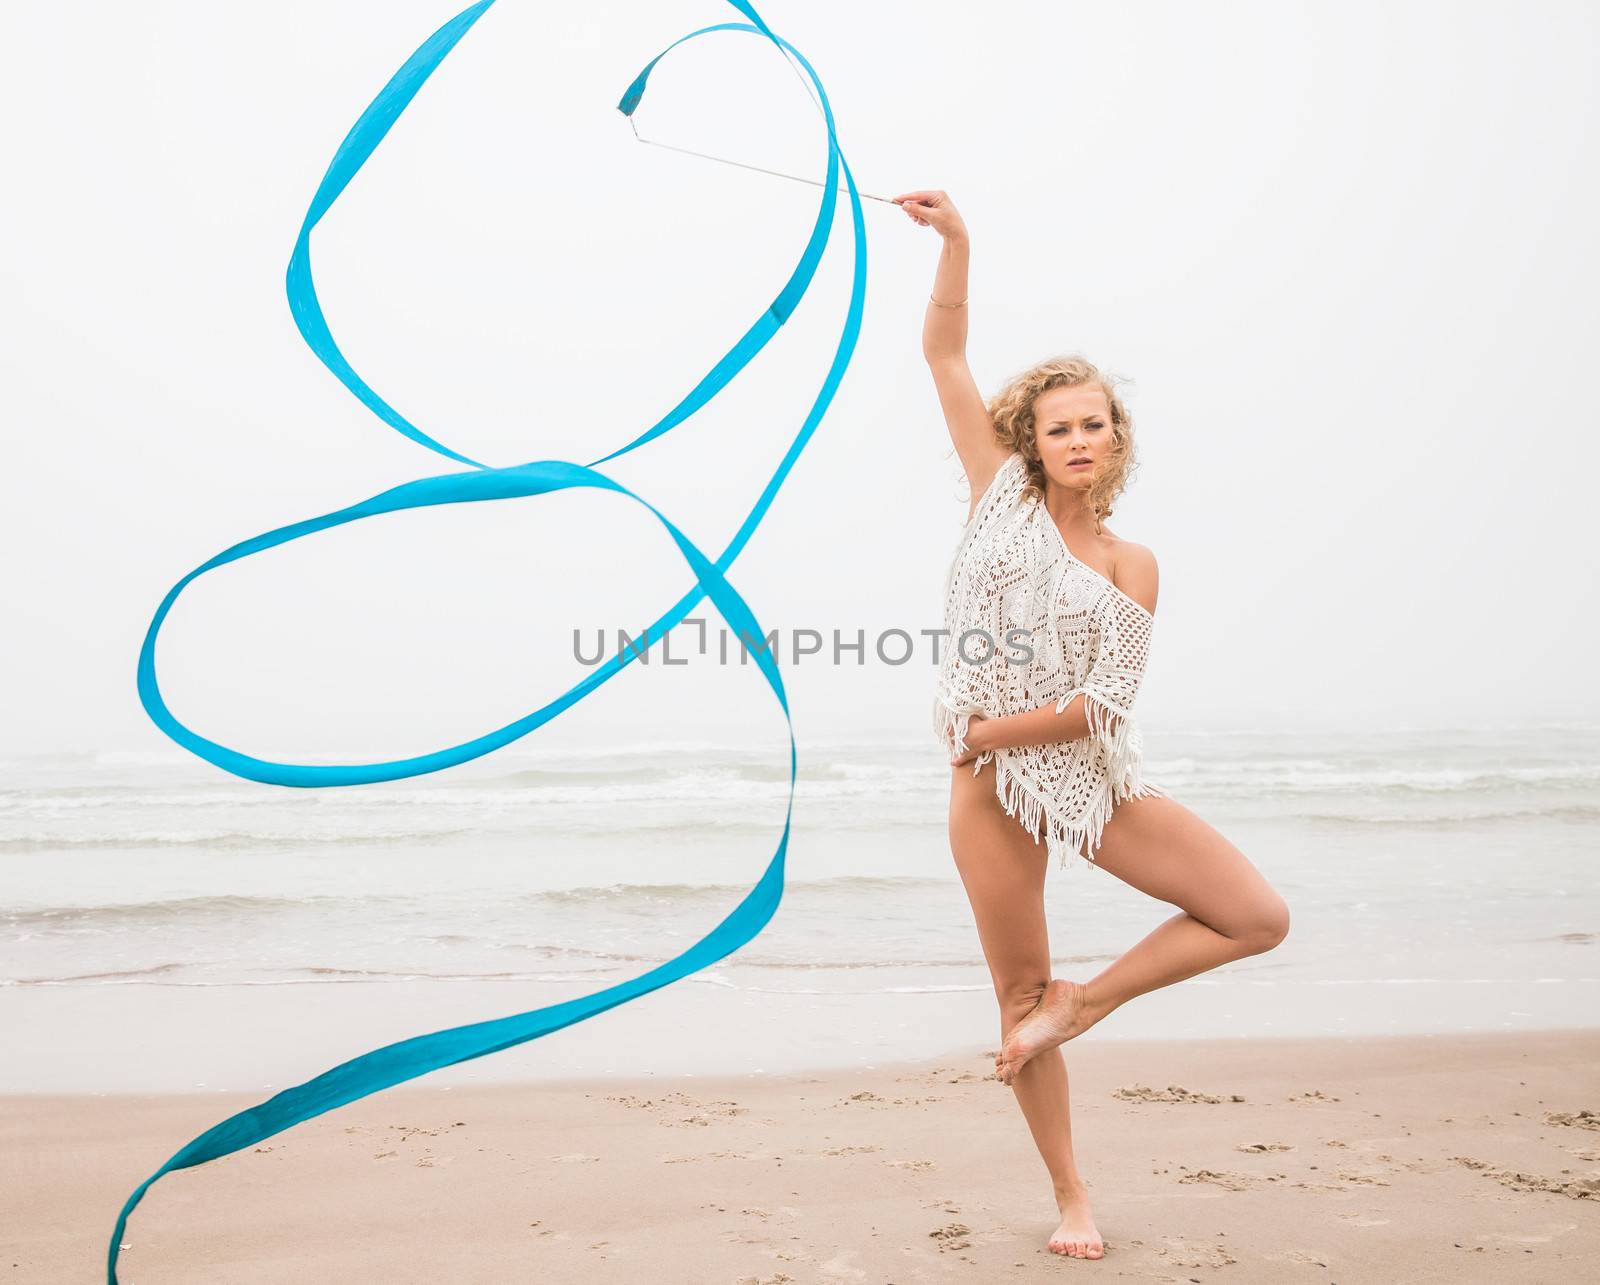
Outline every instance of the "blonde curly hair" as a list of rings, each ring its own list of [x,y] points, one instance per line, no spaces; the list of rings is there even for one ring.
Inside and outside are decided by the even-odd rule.
[[[1000,445],[1023,455],[1029,479],[1023,491],[1023,499],[1043,499],[1047,479],[1036,442],[1035,406],[1040,395],[1054,388],[1097,384],[1105,394],[1111,411],[1112,447],[1096,468],[1087,499],[1099,534],[1104,520],[1111,515],[1113,501],[1122,494],[1137,467],[1132,419],[1117,390],[1119,380],[1078,355],[1050,357],[1014,376],[985,404]]]

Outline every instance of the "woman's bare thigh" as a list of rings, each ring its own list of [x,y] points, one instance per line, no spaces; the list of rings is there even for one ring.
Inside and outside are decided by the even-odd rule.
[[[1179,801],[1158,795],[1129,798],[1116,805],[1095,854],[1096,864],[1135,888],[1178,907],[1219,932],[1234,938],[1269,933],[1275,923],[1288,917],[1283,901],[1267,880],[1230,840]]]
[[[951,852],[972,907],[983,951],[1002,1005],[1018,1003],[1031,993],[1036,998],[1050,978],[1050,954],[1043,898],[1047,862],[1045,849],[1003,808],[997,796],[994,763],[992,759],[975,774],[971,763],[952,767],[949,827]]]

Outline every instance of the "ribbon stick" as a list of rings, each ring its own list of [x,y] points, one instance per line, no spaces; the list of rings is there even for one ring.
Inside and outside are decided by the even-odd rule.
[[[638,133],[637,125],[630,115],[629,119],[636,139],[641,143],[660,147],[738,167],[817,186],[825,186],[824,182],[717,156],[648,138]],[[888,198],[860,191],[859,196],[899,207],[900,203]]]
[[[866,281],[865,234],[861,198],[838,144],[833,114],[819,78],[797,49],[771,31],[747,0],[728,0],[750,23],[724,23],[696,30],[668,47],[638,74],[617,106],[630,119],[642,98],[650,71],[678,43],[717,31],[756,33],[799,62],[817,91],[828,136],[828,173],[815,226],[788,281],[732,346],[662,419],[621,447],[587,464],[550,459],[503,467],[486,466],[437,441],[412,423],[359,376],[337,347],[318,301],[311,268],[310,235],[434,71],[495,0],[483,0],[459,13],[430,36],[382,89],[340,144],[309,207],[291,256],[285,282],[291,311],[309,347],[346,388],[388,425],[421,445],[469,468],[408,482],[345,508],[278,528],[225,549],[179,580],[160,603],[144,640],[136,667],[139,697],[150,718],[173,740],[212,764],[247,780],[303,788],[355,785],[410,777],[461,764],[511,743],[557,716],[612,677],[641,652],[631,648],[535,711],[471,740],[411,758],[350,765],[304,765],[263,760],[224,746],[186,727],[165,705],[156,679],[155,644],[162,623],[182,590],[196,577],[226,564],[319,532],[384,513],[444,504],[514,499],[581,487],[617,492],[649,509],[683,556],[694,583],[647,629],[646,640],[661,638],[707,596],[731,626],[755,639],[766,637],[761,624],[727,577],[828,408],[858,343]],[[798,432],[732,540],[714,561],[654,506],[598,469],[682,423],[734,379],[785,323],[804,295],[827,246],[836,210],[841,168],[850,199],[855,254],[850,299],[835,354]],[[507,1049],[579,1022],[708,967],[744,946],[766,926],[781,901],[797,766],[792,720],[778,666],[765,648],[755,648],[757,663],[788,721],[791,773],[783,832],[764,872],[737,906],[702,939],[674,958],[623,982],[588,995],[515,1015],[423,1034],[360,1055],[224,1120],[185,1145],[132,1193],[118,1215],[109,1248],[107,1281],[116,1285],[118,1257],[130,1215],[152,1184],[165,1174],[237,1152],[327,1111],[435,1070]]]

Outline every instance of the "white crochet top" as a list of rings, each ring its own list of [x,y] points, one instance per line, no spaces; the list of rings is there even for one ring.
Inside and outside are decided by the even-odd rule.
[[[934,731],[948,752],[964,751],[968,721],[975,711],[994,718],[1054,704],[1058,714],[1081,695],[1091,733],[1079,739],[987,751],[974,761],[974,774],[994,758],[997,793],[1008,815],[1016,816],[1038,842],[1043,828],[1047,851],[1065,867],[1069,850],[1090,861],[1115,804],[1129,797],[1168,794],[1142,777],[1142,740],[1131,710],[1147,660],[1153,617],[1141,604],[1073,555],[1040,497],[1021,499],[1028,477],[1022,455],[1009,455],[974,509],[960,540],[944,584],[946,636],[934,703]]]

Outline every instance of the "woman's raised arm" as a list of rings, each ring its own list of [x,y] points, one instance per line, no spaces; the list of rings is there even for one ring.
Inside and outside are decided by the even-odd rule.
[[[974,504],[988,486],[1008,454],[997,438],[983,399],[966,360],[968,275],[970,244],[965,223],[945,192],[931,190],[908,193],[894,199],[915,223],[938,230],[943,241],[933,289],[926,310],[923,333],[923,353],[933,375],[951,438],[966,474]]]

